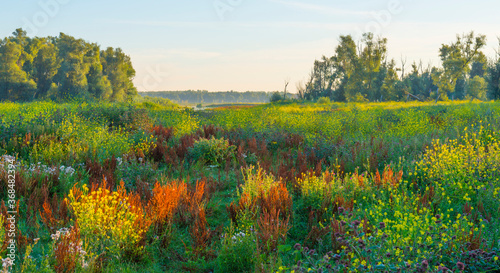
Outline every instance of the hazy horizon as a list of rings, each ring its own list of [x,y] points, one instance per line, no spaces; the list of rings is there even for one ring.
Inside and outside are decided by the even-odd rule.
[[[500,34],[500,21],[495,17],[500,3],[492,1],[482,1],[481,5],[467,1],[417,1],[379,0],[349,1],[305,1],[269,0],[265,1],[225,0],[193,1],[188,3],[177,1],[114,1],[100,2],[93,0],[82,2],[67,0],[41,0],[24,3],[8,2],[0,12],[2,27],[0,34],[3,38],[10,35],[16,28],[23,27],[30,36],[57,36],[61,32],[99,44],[104,48],[109,46],[122,48],[131,58],[137,73],[134,82],[139,91],[205,90],[212,91],[268,91],[283,90],[285,80],[290,80],[289,91],[295,92],[295,83],[307,78],[315,59],[333,55],[339,35],[353,34],[355,39],[359,40],[363,32],[370,31],[388,39],[388,58],[394,58],[399,66],[401,57],[407,59],[406,70],[412,62],[422,60],[424,64],[440,65],[438,51],[440,46],[454,41],[456,35],[472,31],[487,35],[488,43],[484,50],[488,57],[493,57],[498,44],[497,38]]]

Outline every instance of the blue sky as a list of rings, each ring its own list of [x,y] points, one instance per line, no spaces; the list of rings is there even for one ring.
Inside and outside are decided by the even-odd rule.
[[[293,91],[297,82],[306,79],[314,60],[324,55],[332,56],[340,34],[352,34],[357,39],[367,30],[388,38],[389,58],[395,58],[398,63],[402,56],[407,59],[407,70],[412,61],[421,59],[426,64],[439,65],[438,50],[441,44],[452,42],[457,34],[472,31],[487,35],[488,44],[484,51],[492,58],[498,46],[497,36],[500,36],[500,2],[491,0],[476,1],[450,0],[433,1],[427,0],[329,0],[199,0],[173,1],[147,0],[143,1],[51,0],[19,0],[15,1],[2,1],[0,12],[0,37],[9,36],[17,27],[24,27],[31,36],[56,36],[61,32],[99,44],[103,47],[120,47],[131,56],[137,75],[134,81],[140,91],[201,89],[213,91],[224,90],[260,90],[265,91],[282,90],[285,79],[289,81]]]

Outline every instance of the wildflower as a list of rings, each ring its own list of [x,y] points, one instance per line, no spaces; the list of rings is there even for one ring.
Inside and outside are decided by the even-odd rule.
[[[461,262],[457,262],[456,267],[457,265],[458,270],[463,271],[465,268],[465,264]]]
[[[446,267],[441,265],[439,266],[438,267],[438,272],[447,272],[451,270]]]
[[[339,207],[338,210],[339,214],[343,214],[344,212],[344,208],[343,207]]]
[[[423,260],[422,263],[422,269],[426,270],[428,268],[429,264],[427,260]]]
[[[379,228],[382,229],[383,229],[387,226],[386,225],[384,222],[380,222],[379,224]]]
[[[299,250],[301,249],[301,244],[300,243],[296,243],[294,246],[294,249]]]

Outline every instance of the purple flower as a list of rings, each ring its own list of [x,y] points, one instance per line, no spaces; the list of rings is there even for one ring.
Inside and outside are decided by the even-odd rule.
[[[301,249],[301,244],[300,243],[296,243],[294,246],[294,249],[299,250]]]
[[[422,267],[423,269],[427,269],[429,264],[427,260],[423,260],[422,263]]]

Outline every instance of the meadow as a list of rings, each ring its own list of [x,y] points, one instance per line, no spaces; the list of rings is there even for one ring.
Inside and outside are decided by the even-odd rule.
[[[390,272],[494,272],[500,270],[500,102],[457,101],[433,103],[408,102],[366,103],[281,103],[208,109],[200,111],[151,103],[78,103],[60,104],[48,102],[0,103],[0,228],[0,241],[3,272]],[[12,230],[8,218],[16,214],[15,239],[15,259],[7,259]]]

